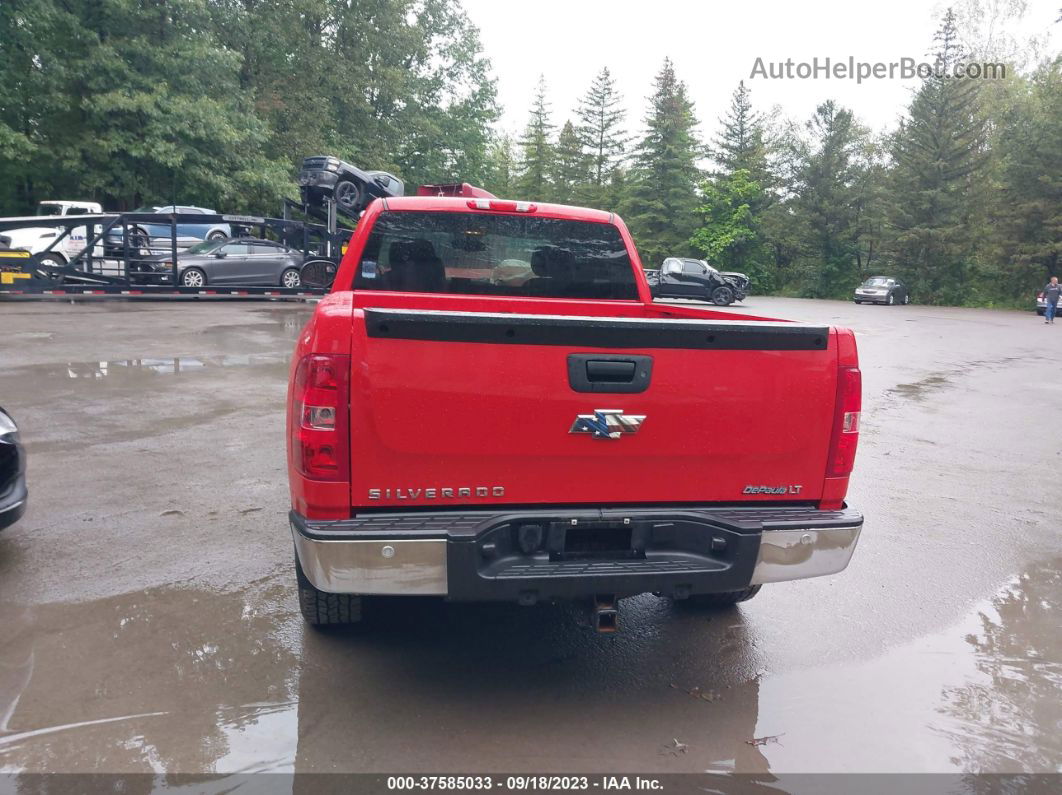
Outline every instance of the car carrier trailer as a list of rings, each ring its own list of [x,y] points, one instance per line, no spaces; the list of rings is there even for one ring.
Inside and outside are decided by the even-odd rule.
[[[284,218],[220,214],[150,213],[122,212],[48,217],[47,226],[56,228],[56,236],[47,248],[36,253],[15,249],[0,249],[0,297],[103,296],[163,296],[303,298],[324,294],[321,288],[269,286],[218,286],[186,287],[178,283],[178,226],[182,224],[229,223],[236,237],[253,236],[276,239],[303,254],[305,264],[316,261],[336,265],[352,232],[336,225],[334,211],[329,213],[326,225],[291,218],[292,210],[302,209],[294,202],[284,202]],[[173,268],[169,284],[148,284],[144,260],[155,254],[170,254]],[[88,230],[81,245],[63,265],[56,265],[48,256],[76,230]],[[0,231],[42,225],[41,217],[0,218]],[[144,229],[167,225],[170,234],[162,237],[148,235]]]

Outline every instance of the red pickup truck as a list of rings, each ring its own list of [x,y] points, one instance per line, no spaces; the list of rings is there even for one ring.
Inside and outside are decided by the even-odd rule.
[[[587,599],[600,630],[614,629],[616,599],[647,592],[716,606],[751,598],[766,583],[831,574],[846,568],[858,538],[863,517],[844,503],[858,439],[861,385],[854,334],[846,329],[653,303],[637,251],[622,220],[606,211],[483,198],[417,196],[376,200],[364,213],[326,296],[301,334],[290,370],[288,456],[297,580],[302,613],[313,626],[358,621],[368,596],[434,595],[457,601],[509,600],[523,604],[562,599]]]

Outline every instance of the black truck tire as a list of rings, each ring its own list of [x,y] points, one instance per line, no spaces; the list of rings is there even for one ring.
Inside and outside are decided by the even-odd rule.
[[[729,286],[720,286],[715,288],[711,291],[710,298],[713,303],[718,306],[727,306],[734,302],[734,291]]]
[[[300,610],[307,623],[315,627],[342,626],[360,623],[362,616],[362,597],[350,594],[334,594],[318,590],[306,577],[296,555],[296,575]]]
[[[346,214],[356,213],[360,210],[361,196],[361,191],[358,185],[348,180],[341,180],[335,186],[333,195],[338,208]]]
[[[696,607],[717,608],[726,607],[752,599],[761,589],[763,585],[755,585],[741,590],[717,593],[691,595],[687,602]]]

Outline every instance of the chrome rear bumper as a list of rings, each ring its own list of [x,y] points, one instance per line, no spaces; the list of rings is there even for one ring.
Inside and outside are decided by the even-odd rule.
[[[447,541],[426,539],[382,540],[316,540],[301,534],[293,527],[293,535],[299,561],[307,578],[319,590],[331,593],[398,595],[447,595]]]
[[[552,561],[548,555],[522,557],[517,553],[496,551],[505,543],[498,534],[510,535],[512,526],[535,522],[549,529],[556,516],[545,512],[441,512],[429,514],[395,514],[329,522],[309,521],[293,513],[291,524],[298,559],[308,580],[321,592],[372,595],[430,595],[464,599],[504,598],[528,590],[541,591],[544,598],[608,591],[626,595],[648,591],[702,593],[834,574],[847,568],[862,529],[862,515],[848,509],[830,512],[784,507],[775,509],[634,509],[578,510],[579,521],[610,520],[614,513],[652,531],[684,522],[706,538],[703,548],[670,548],[653,543],[651,532],[641,559],[586,561],[578,565],[569,560]],[[722,551],[713,551],[722,538]]]
[[[824,576],[839,572],[846,568],[852,556],[861,531],[861,525],[847,528],[780,530],[765,530],[762,535],[758,557],[751,581],[752,585]]]

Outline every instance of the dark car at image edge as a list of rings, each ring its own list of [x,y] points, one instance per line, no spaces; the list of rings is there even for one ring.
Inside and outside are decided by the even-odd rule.
[[[10,416],[0,407],[0,529],[6,528],[20,519],[25,510],[27,498],[27,489],[25,477],[26,461],[25,451],[21,444],[17,426]]]

